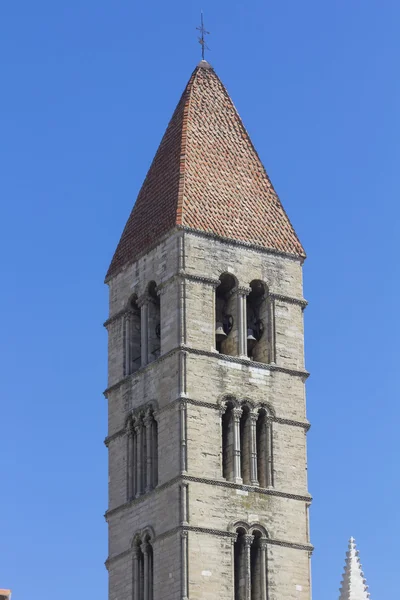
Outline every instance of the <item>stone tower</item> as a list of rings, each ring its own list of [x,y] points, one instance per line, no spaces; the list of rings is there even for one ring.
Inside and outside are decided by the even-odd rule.
[[[109,406],[109,430],[106,442],[109,452],[109,506],[106,517],[109,527],[109,600],[310,600],[310,552],[306,455],[305,370],[303,352],[303,322],[302,265],[305,253],[228,94],[212,67],[203,60],[192,74],[165,133],[124,230],[106,276],[110,292],[109,317],[106,323],[109,335],[109,379],[106,394]]]

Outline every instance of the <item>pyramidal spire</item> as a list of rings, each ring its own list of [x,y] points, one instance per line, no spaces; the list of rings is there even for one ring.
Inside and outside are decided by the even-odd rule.
[[[209,63],[203,59],[193,72],[173,115],[151,165],[124,230],[107,274],[106,281],[147,251],[172,229],[183,228],[218,237],[254,245],[278,252],[304,258],[305,252],[290,222],[231,99],[222,83]]]
[[[352,536],[349,541],[348,550],[346,554],[345,568],[341,584],[339,600],[368,600],[370,596],[359,557],[359,552],[356,547],[355,539]]]

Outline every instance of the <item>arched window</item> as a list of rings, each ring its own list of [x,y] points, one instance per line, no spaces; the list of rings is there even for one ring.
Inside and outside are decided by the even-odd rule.
[[[127,498],[130,500],[154,489],[158,483],[158,428],[153,409],[151,407],[144,411],[137,412],[128,420],[127,427]]]
[[[258,412],[256,428],[257,452],[257,468],[259,485],[264,488],[273,486],[273,465],[272,442],[272,423],[268,418],[267,411],[262,407]]]
[[[236,319],[237,309],[237,300],[234,291],[236,284],[235,278],[229,274],[224,274],[219,277],[221,283],[216,287],[215,308],[215,342],[216,350],[223,354],[234,356],[238,354],[238,335]]]
[[[137,303],[137,297],[135,294],[129,302],[128,309],[125,315],[124,332],[124,375],[126,376],[138,370],[141,366],[141,316],[140,309]]]
[[[250,410],[248,406],[245,404],[242,408],[242,413],[240,421],[240,441],[241,463],[241,474],[244,484],[251,484],[251,427]]]
[[[153,600],[154,594],[154,557],[152,544],[149,534],[146,534],[141,537],[137,536],[134,541],[133,548],[133,600]]]
[[[248,598],[252,600],[267,600],[267,557],[266,550],[267,538],[265,532],[254,529],[248,533],[248,526],[241,526],[236,529],[237,536],[234,545],[234,596],[235,600],[244,600]],[[247,569],[250,564],[250,571]]]
[[[229,481],[233,481],[235,476],[234,469],[234,429],[233,406],[232,402],[228,402],[224,408],[224,411],[222,415],[222,467],[223,477]]]
[[[254,280],[250,284],[251,291],[247,297],[247,352],[249,357],[257,362],[266,363],[270,363],[270,337],[269,333],[270,323],[270,309],[267,289],[264,283],[258,280]]]
[[[158,294],[156,283],[153,281],[148,284],[148,298],[149,302],[148,311],[148,362],[151,362],[157,359],[160,355],[161,335],[160,312],[160,298]]]
[[[235,600],[241,600],[247,598],[247,587],[249,583],[246,575],[247,571],[246,556],[248,540],[244,529],[238,529],[237,532],[238,535],[234,544],[234,586]]]
[[[272,421],[268,416],[267,410],[263,407],[255,407],[245,401],[239,406],[237,400],[228,400],[221,405],[221,437],[222,459],[222,474],[227,480],[254,486],[269,487],[273,485]]]

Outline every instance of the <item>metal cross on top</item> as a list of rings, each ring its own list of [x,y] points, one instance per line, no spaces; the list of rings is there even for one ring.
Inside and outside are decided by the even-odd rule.
[[[209,35],[211,33],[207,31],[206,31],[204,26],[203,17],[203,11],[201,14],[201,26],[196,28],[201,34],[198,39],[199,42],[202,47],[202,60],[205,60],[205,49],[209,50],[209,49],[205,41],[205,35]]]

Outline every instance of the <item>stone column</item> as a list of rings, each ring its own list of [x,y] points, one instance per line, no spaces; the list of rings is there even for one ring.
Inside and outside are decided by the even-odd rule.
[[[142,544],[143,558],[144,556],[143,567],[143,584],[144,591],[143,600],[149,600],[150,585],[149,570],[149,546],[147,542],[143,542]]]
[[[269,347],[270,345],[269,352],[270,364],[276,364],[276,336],[275,313],[275,298],[270,295],[269,298]]]
[[[139,415],[136,422],[135,427],[137,448],[136,449],[136,497],[140,496],[143,492],[143,453],[143,430],[142,415]]]
[[[133,600],[141,600],[140,595],[140,576],[139,553],[139,549],[137,545],[133,549],[133,592],[134,592],[133,596]]]
[[[238,330],[238,351],[239,357],[247,357],[247,332],[246,299],[246,294],[243,290],[243,288],[237,288],[237,308]]]
[[[181,588],[182,596],[182,600],[188,600],[188,531],[181,531],[181,557],[182,573]]]
[[[152,413],[148,410],[145,416],[144,421],[146,440],[146,446],[147,450],[146,463],[145,467],[146,469],[146,492],[149,492],[153,487],[153,449],[152,430],[153,418]]]
[[[125,314],[124,323],[124,376],[130,375],[131,370],[131,354],[130,349],[131,343],[131,327],[130,314],[129,312]]]
[[[132,499],[134,495],[134,488],[133,484],[134,468],[135,468],[133,458],[134,458],[133,445],[133,438],[134,434],[132,421],[129,421],[127,425],[127,499],[128,501]]]
[[[267,487],[270,487],[274,485],[273,470],[273,451],[272,428],[272,422],[267,419],[265,427],[266,427],[265,434],[266,432],[266,441],[267,463]]]
[[[187,427],[186,423],[187,417],[187,404],[185,401],[181,401],[179,406],[180,414],[180,434],[181,456],[181,473],[187,473]]]
[[[152,452],[153,456],[152,465],[152,480],[154,489],[158,484],[158,423],[155,415],[153,412],[152,435]]]
[[[252,410],[249,417],[250,419],[250,479],[251,485],[258,486],[259,484],[258,480],[257,461],[257,449],[256,428],[258,416],[258,412],[256,410]]]
[[[182,483],[181,486],[181,522],[184,526],[188,524],[188,484],[186,483]]]
[[[140,299],[138,303],[141,309],[141,366],[143,367],[148,364],[148,330],[149,312],[148,301],[149,303],[149,298],[147,294],[144,294]]]
[[[261,595],[261,600],[267,600],[267,559],[266,555],[267,551],[267,539],[260,539],[260,554],[261,552],[260,561],[260,573],[261,579],[260,583]]]
[[[239,483],[243,483],[241,475],[241,458],[240,435],[240,421],[242,413],[242,408],[232,408],[233,422],[233,438],[234,446],[233,450],[234,470],[234,482]]]
[[[245,600],[251,600],[251,546],[254,538],[250,535],[244,535],[244,549],[245,581]]]

